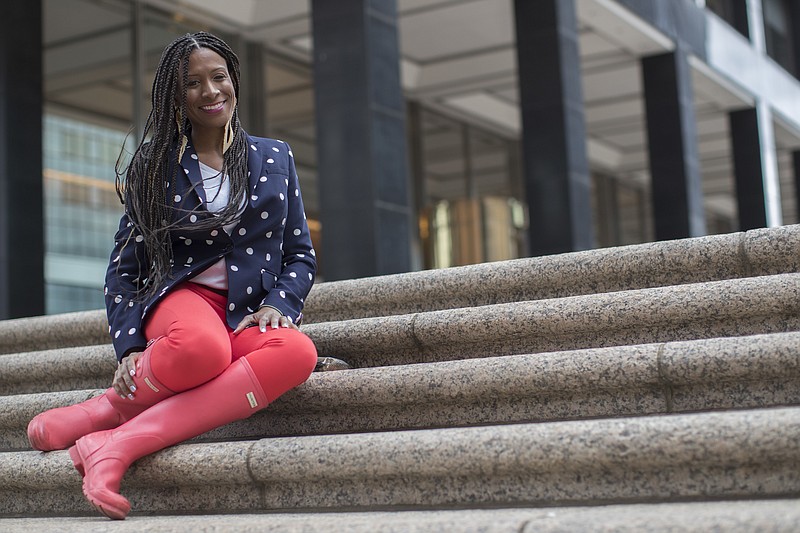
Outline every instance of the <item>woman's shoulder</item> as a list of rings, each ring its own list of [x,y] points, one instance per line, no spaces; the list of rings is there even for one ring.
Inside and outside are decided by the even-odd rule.
[[[246,134],[250,145],[255,147],[258,149],[265,149],[269,151],[278,152],[290,153],[291,149],[288,144],[284,140],[256,136],[248,134]]]

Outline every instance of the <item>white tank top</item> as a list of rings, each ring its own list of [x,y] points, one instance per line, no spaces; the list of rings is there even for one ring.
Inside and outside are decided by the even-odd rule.
[[[206,196],[206,207],[209,212],[216,213],[224,209],[228,204],[230,189],[230,182],[227,175],[224,180],[221,172],[198,161],[203,181],[203,186]],[[219,290],[228,290],[226,260],[222,258],[205,270],[191,278],[190,281]],[[229,236],[238,223],[232,223],[222,227]]]

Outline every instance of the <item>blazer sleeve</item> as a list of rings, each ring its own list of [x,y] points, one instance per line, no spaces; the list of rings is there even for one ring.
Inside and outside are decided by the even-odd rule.
[[[316,259],[308,227],[297,174],[291,149],[287,143],[285,145],[288,155],[287,215],[283,229],[282,252],[282,269],[272,288],[260,305],[273,307],[298,324],[302,321],[302,311],[304,300],[312,288],[316,273]]]
[[[104,293],[110,334],[117,358],[120,361],[131,352],[144,350],[147,343],[142,329],[143,303],[136,296],[140,286],[144,287],[148,262],[145,256],[143,240],[126,214],[121,217],[118,231],[115,235],[115,243],[106,273]]]

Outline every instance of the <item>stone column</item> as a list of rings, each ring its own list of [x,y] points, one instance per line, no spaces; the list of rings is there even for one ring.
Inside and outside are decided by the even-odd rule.
[[[759,132],[758,112],[756,108],[733,111],[729,113],[729,119],[734,167],[739,224],[739,230],[744,231],[767,226],[765,199],[762,148]]]
[[[241,55],[243,60],[242,69],[244,74],[240,90],[241,108],[245,112],[241,118],[244,127],[250,134],[260,136],[268,136],[267,111],[267,89],[265,79],[265,56],[262,44],[258,42],[245,41]]]
[[[399,70],[399,50],[396,0],[312,0],[315,97],[323,263],[325,280],[336,280],[410,271],[412,263],[411,245],[412,225],[415,221],[409,189],[405,126],[405,109]]]
[[[42,156],[42,5],[40,0],[9,0],[3,4],[3,15],[0,19],[0,319],[40,315],[45,312],[44,281],[44,242]]]
[[[593,246],[593,229],[591,211],[591,187],[587,151],[575,0],[514,0],[520,100],[522,124],[523,175],[530,215],[529,252],[534,256],[588,249]]]
[[[644,90],[655,235],[656,240],[666,240],[706,235],[705,218],[697,142],[691,75],[686,54],[679,45],[677,51],[646,57],[641,60]]]

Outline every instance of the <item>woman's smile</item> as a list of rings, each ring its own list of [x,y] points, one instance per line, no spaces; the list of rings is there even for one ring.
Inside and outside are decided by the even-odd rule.
[[[203,106],[199,107],[204,111],[210,113],[217,113],[223,110],[226,100],[216,103]]]

